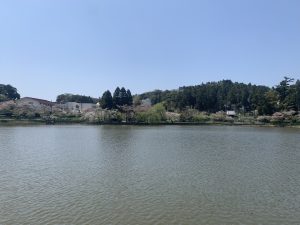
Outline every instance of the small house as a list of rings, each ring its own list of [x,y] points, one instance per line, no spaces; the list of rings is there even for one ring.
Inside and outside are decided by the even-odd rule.
[[[228,111],[227,110],[226,115],[230,117],[235,117],[236,116],[236,112],[234,111]]]
[[[51,107],[55,104],[54,103],[47,100],[39,99],[37,98],[26,97],[22,98],[18,100],[17,99],[17,103],[23,105],[23,104],[27,105],[31,105],[37,107],[42,106],[46,106]]]

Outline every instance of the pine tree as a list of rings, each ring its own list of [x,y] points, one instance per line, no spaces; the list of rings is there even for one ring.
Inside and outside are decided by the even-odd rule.
[[[128,88],[127,91],[127,105],[131,106],[133,103],[133,98],[130,90]]]
[[[120,106],[120,89],[121,88],[117,87],[114,92],[113,97],[113,107],[115,107],[116,108],[119,104]]]
[[[280,84],[276,86],[276,89],[274,89],[278,92],[279,96],[280,106],[281,110],[286,110],[290,108],[290,97],[291,93],[290,82],[291,84],[294,80],[293,78],[285,77],[284,76],[284,80],[280,82]]]
[[[122,106],[127,104],[128,102],[128,98],[126,90],[123,86],[120,91],[120,96],[119,94],[120,98],[120,105]]]
[[[113,106],[113,99],[110,91],[108,90],[104,92],[102,97],[101,100],[101,107],[104,108],[111,109]]]

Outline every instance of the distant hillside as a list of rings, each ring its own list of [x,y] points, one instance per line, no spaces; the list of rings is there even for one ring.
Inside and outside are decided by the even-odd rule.
[[[165,90],[167,91],[156,90],[151,92],[147,92],[136,96],[136,101],[147,98],[151,100],[152,104],[163,103],[168,111],[180,111],[187,108],[193,108],[202,111],[213,112],[229,110],[244,111],[244,112],[258,110],[259,114],[271,114],[277,111],[284,110],[299,110],[300,104],[300,81],[298,80],[293,84],[294,79],[285,77],[281,83],[275,87],[271,88],[266,86],[240,83],[229,80],[224,80],[217,82],[209,82],[201,85],[181,87],[176,90]]]

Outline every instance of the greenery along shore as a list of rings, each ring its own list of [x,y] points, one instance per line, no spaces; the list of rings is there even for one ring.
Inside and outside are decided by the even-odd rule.
[[[100,98],[95,98],[88,96],[69,94],[62,94],[58,96],[55,103],[44,100],[32,98],[19,98],[21,97],[16,88],[10,85],[0,85],[0,122],[5,123],[10,123],[13,121],[31,121],[47,123],[90,123],[101,124],[105,123],[134,124],[213,124],[217,123],[226,124],[260,124],[283,125],[300,125],[300,81],[285,77],[277,86],[271,88],[266,86],[240,83],[225,80],[217,82],[211,82],[194,86],[181,87],[175,90],[167,90],[165,91],[157,90],[132,96],[130,90],[117,87],[112,95],[108,90],[104,92]]]

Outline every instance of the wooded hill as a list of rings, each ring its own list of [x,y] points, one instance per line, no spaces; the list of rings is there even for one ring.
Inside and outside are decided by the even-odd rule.
[[[153,106],[160,103],[166,111],[180,113],[190,109],[209,113],[213,113],[221,111],[233,110],[239,113],[256,112],[257,115],[271,115],[276,112],[289,111],[300,111],[300,79],[296,80],[292,78],[285,77],[278,85],[271,88],[266,86],[240,83],[229,80],[224,80],[217,82],[209,82],[194,86],[185,86],[175,90],[168,90],[164,91],[158,90],[132,96],[129,89],[121,88],[117,87],[113,94],[108,90],[104,92],[101,98],[94,98],[87,96],[67,94],[60,95],[56,98],[58,103],[73,101],[83,103],[93,103],[100,102],[100,106],[104,109],[114,109],[118,110],[125,106],[129,106],[135,108],[141,104],[144,99],[150,99]],[[20,95],[13,86],[0,84],[0,102],[19,99]]]
[[[181,87],[176,90],[168,90],[164,91],[158,90],[148,92],[135,96],[135,101],[137,102],[143,99],[147,98],[151,99],[152,104],[163,103],[167,111],[181,111],[188,108],[192,108],[200,111],[204,111],[212,113],[220,111],[233,110],[240,112],[248,112],[257,110],[259,115],[270,115],[278,111],[283,111],[292,110],[299,111],[300,107],[300,80],[295,81],[291,78],[286,77],[276,86],[271,88],[266,86],[240,83],[234,82],[230,80],[224,80],[217,82],[202,83],[201,85]]]

